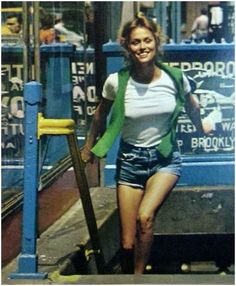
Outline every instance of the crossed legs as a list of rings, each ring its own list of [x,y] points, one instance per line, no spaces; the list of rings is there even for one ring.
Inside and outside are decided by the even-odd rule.
[[[153,225],[156,212],[176,183],[179,177],[168,173],[160,172],[151,176],[147,182],[145,190],[124,185],[118,185],[117,192],[117,197],[120,220],[121,236],[121,248],[122,252],[121,259],[121,264],[123,273],[129,273],[142,274],[148,261],[153,239]]]

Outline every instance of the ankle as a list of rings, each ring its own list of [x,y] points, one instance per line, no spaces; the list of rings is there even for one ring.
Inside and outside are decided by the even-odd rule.
[[[124,249],[126,248],[121,248],[120,257],[120,263],[122,271],[125,274],[133,274],[134,272],[134,248]]]

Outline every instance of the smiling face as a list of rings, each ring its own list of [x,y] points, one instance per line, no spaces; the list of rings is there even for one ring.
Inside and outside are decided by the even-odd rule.
[[[128,50],[130,54],[132,60],[136,63],[142,64],[146,64],[154,61],[157,51],[156,41],[154,37],[154,36],[149,29],[142,27],[137,27],[132,30],[130,36],[128,44]]]

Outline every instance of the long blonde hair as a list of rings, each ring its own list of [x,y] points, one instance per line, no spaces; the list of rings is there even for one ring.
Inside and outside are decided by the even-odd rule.
[[[142,12],[138,12],[133,20],[129,21],[120,29],[118,39],[121,45],[122,45],[127,51],[131,33],[133,29],[139,27],[143,27],[149,30],[153,35],[156,41],[156,47],[158,51],[165,39],[164,35],[163,34],[159,25],[152,20],[147,18]]]

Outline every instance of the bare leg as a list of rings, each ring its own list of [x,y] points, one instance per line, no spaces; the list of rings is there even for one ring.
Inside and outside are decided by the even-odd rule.
[[[155,217],[155,212],[161,205],[164,200],[168,194],[172,189],[178,180],[177,176],[167,173],[163,173],[159,172],[152,176],[148,181],[146,187],[145,193],[139,208],[138,215],[138,224],[137,228],[138,234],[135,249],[136,249],[135,256],[135,274],[141,274],[144,272],[146,264],[148,261],[152,244],[153,238],[153,225]]]
[[[121,262],[122,272],[125,274],[130,274],[134,273],[134,248],[136,236],[136,224],[138,211],[143,194],[143,190],[123,185],[119,185],[117,189],[117,193],[118,207],[120,219],[121,241]]]

